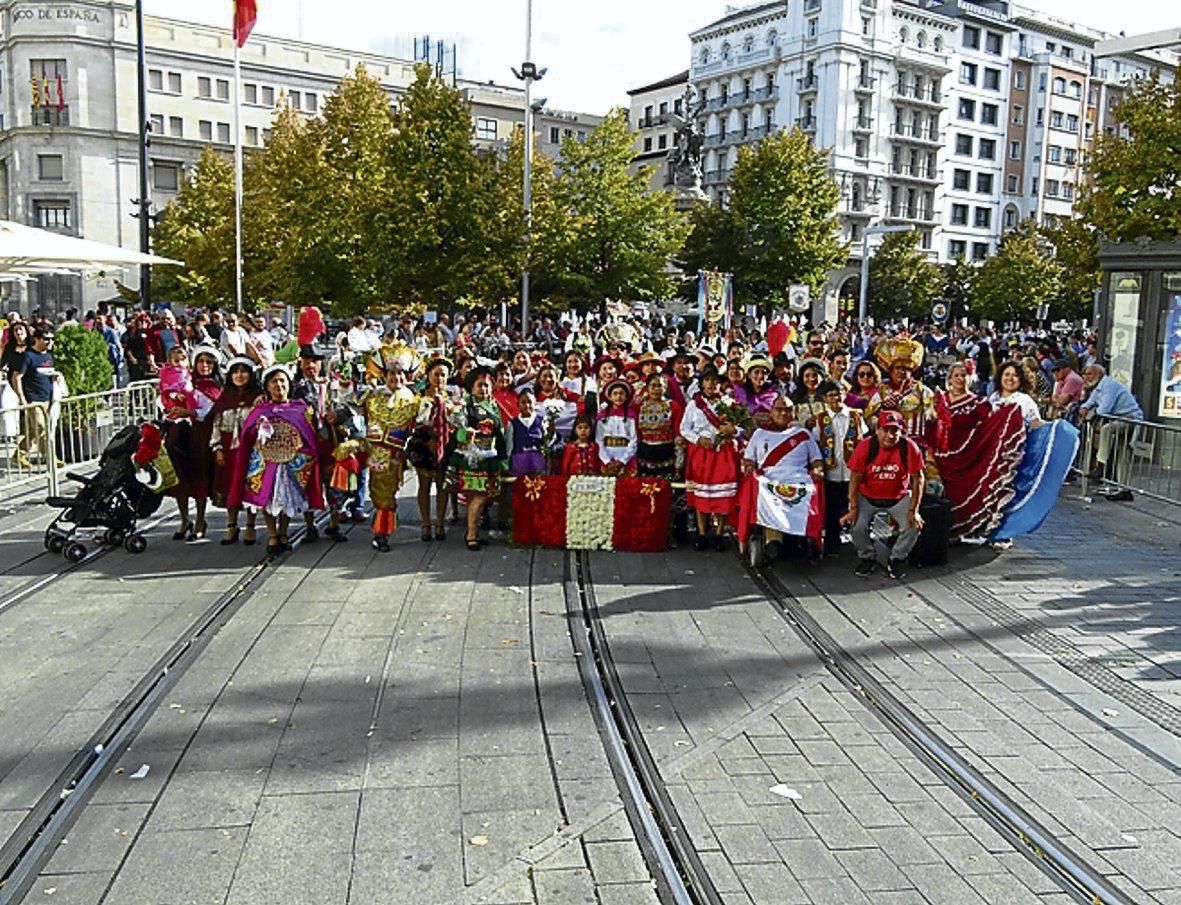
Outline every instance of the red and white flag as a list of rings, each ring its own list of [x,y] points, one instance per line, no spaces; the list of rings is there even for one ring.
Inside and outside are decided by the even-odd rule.
[[[61,73],[59,72],[56,76],[57,108],[60,111],[64,109],[66,105],[65,102],[64,87]]]
[[[234,10],[233,37],[238,47],[242,47],[248,39],[257,19],[257,0],[234,0]]]

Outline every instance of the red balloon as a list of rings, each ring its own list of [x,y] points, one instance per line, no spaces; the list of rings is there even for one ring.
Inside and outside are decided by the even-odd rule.
[[[778,355],[783,349],[788,341],[789,333],[789,329],[786,323],[781,320],[773,323],[768,327],[767,337],[768,351],[772,357]]]

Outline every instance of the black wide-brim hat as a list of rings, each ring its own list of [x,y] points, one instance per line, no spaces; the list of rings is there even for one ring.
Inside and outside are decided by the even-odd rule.
[[[311,360],[324,360],[327,356],[322,347],[317,343],[313,342],[312,344],[303,345],[299,347],[299,358]]]

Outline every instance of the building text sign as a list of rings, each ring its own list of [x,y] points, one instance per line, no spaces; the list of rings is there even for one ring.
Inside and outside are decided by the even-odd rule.
[[[101,23],[100,12],[87,7],[67,6],[58,6],[46,7],[38,6],[36,7],[17,7],[13,10],[12,17],[14,22],[29,21],[69,21],[95,23]]]

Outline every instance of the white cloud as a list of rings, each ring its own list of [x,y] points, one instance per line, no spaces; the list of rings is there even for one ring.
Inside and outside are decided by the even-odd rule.
[[[534,59],[550,70],[539,89],[552,106],[597,113],[627,102],[626,90],[666,77],[688,66],[688,33],[725,13],[725,0],[594,0],[588,3],[572,3],[567,0],[534,0]],[[466,77],[507,83],[512,80],[510,68],[523,60],[525,0],[435,0],[429,3],[377,0],[259,0],[259,32],[351,48],[386,52],[410,47],[414,35],[458,41],[460,67]],[[1129,34],[1172,28],[1178,24],[1171,4],[1134,0],[1115,6],[1104,0],[1044,0],[1026,3],[1062,18]],[[147,13],[229,26],[231,5],[224,0],[194,4],[193,0],[145,0]]]

